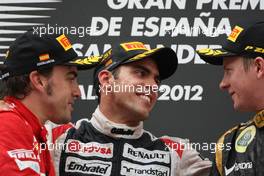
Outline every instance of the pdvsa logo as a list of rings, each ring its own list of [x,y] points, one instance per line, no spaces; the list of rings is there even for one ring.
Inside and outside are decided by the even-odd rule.
[[[103,144],[95,142],[82,143],[81,141],[69,139],[67,143],[66,153],[73,153],[78,154],[78,155],[87,157],[88,156],[95,156],[105,158],[112,158],[113,156],[113,144],[111,143],[105,143]]]

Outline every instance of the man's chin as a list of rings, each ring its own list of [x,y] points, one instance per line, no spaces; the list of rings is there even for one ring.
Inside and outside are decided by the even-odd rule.
[[[253,110],[247,107],[245,107],[239,106],[234,104],[234,110],[238,112],[248,112]]]
[[[66,124],[70,122],[71,122],[71,117],[63,117],[61,118],[56,118],[49,120],[52,122],[58,124]]]
[[[147,120],[149,117],[149,112],[144,112],[142,113],[141,114],[141,118],[139,119],[143,119],[141,121]]]

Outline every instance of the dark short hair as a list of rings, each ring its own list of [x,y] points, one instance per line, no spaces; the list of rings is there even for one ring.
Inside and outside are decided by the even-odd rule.
[[[1,82],[2,87],[1,85],[0,96],[2,100],[5,96],[10,96],[14,97],[18,99],[22,99],[26,97],[32,90],[30,83],[29,74],[22,74],[24,75],[15,76],[4,79]],[[53,67],[48,68],[42,69],[37,70],[37,72],[46,77],[50,77],[52,75]]]
[[[94,82],[94,88],[95,92],[98,97],[98,104],[100,104],[100,96],[101,98],[100,89],[100,83],[98,78],[94,78],[97,80],[95,81]],[[112,74],[115,79],[118,79],[119,73],[119,68],[121,67],[118,67],[111,71]]]

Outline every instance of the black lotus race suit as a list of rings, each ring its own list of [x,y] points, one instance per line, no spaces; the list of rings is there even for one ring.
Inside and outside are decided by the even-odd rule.
[[[246,123],[243,123],[229,130],[220,138],[218,142],[218,146],[221,146],[223,144],[231,143],[231,150],[221,150],[221,148],[217,148],[216,157],[215,162],[212,169],[211,174],[213,176],[221,175],[222,176],[263,176],[264,174],[264,127],[264,109],[254,116],[253,120]]]
[[[77,122],[76,127],[68,129],[66,133],[58,134],[53,133],[57,145],[61,144],[65,144],[63,149],[55,151],[54,156],[55,167],[60,176],[67,176],[71,175],[78,176],[96,175],[103,176],[116,176],[120,175],[143,176],[190,176],[195,175],[199,176],[208,175],[210,170],[211,164],[209,160],[202,159],[197,151],[187,147],[188,141],[178,138],[165,137],[157,138],[143,129],[143,123],[136,127],[131,127],[121,124],[116,124],[108,120],[97,108],[90,121],[86,119]],[[64,131],[55,128],[54,131]]]

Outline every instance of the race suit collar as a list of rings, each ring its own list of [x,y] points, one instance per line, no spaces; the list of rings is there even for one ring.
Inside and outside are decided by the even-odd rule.
[[[253,120],[257,127],[260,128],[264,126],[264,110],[259,111],[254,117]]]
[[[98,106],[92,116],[91,121],[92,125],[99,131],[102,133],[111,137],[117,138],[136,139],[140,137],[143,133],[143,122],[139,122],[141,123],[137,126],[135,127],[130,127],[124,124],[121,124],[115,123],[111,121],[99,110],[99,106]]]

